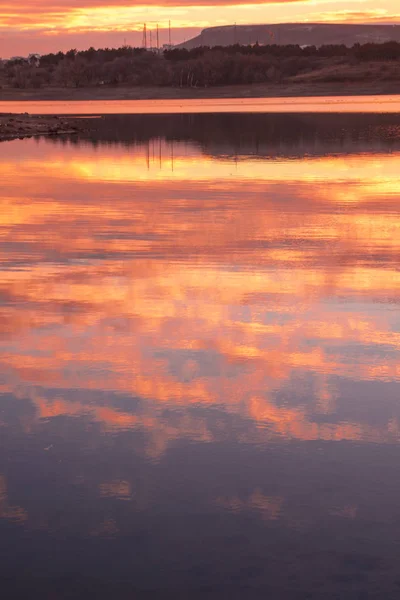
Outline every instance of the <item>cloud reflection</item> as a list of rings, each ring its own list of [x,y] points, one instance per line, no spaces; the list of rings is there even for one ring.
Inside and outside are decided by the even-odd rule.
[[[190,409],[213,407],[238,416],[252,424],[240,439],[250,442],[269,439],[398,441],[400,413],[386,386],[400,379],[398,360],[400,337],[397,313],[400,285],[398,262],[400,238],[398,153],[392,153],[250,158],[235,160],[206,153],[196,144],[175,141],[171,160],[171,142],[160,141],[162,159],[149,153],[148,143],[138,144],[127,153],[122,147],[58,146],[50,143],[18,142],[18,153],[1,156],[0,171],[3,183],[1,216],[0,331],[2,358],[0,391],[31,399],[36,409],[36,419],[49,419],[62,415],[96,421],[107,431],[145,430],[150,437],[145,451],[152,457],[160,456],[172,441],[183,437],[208,442],[223,434]],[[360,405],[363,382],[372,382],[383,399],[383,419],[365,413]],[[122,408],[95,397],[105,392],[136,399]],[[130,496],[115,481],[99,488],[102,495]]]

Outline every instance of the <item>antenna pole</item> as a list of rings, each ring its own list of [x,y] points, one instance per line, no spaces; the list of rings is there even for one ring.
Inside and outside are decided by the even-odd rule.
[[[172,46],[171,37],[171,22],[169,19],[169,44],[170,48]]]
[[[157,50],[159,50],[159,27],[157,22],[156,31],[156,40]]]
[[[143,32],[142,47],[145,49],[147,49],[147,26],[145,22],[143,28]]]

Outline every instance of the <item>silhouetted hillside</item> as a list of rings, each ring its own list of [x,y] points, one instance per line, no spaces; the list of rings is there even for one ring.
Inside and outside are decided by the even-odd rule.
[[[206,28],[197,36],[178,46],[189,49],[201,46],[228,46],[234,44],[248,45],[257,43],[262,44],[297,45],[303,46],[310,45],[320,46],[330,44],[336,45],[341,44],[351,46],[356,43],[382,43],[388,41],[400,41],[400,25],[376,24],[372,25],[332,24],[317,24],[303,23],[305,24],[235,25]]]

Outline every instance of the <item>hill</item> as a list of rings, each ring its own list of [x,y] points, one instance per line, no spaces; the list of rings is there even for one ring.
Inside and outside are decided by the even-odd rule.
[[[356,43],[381,43],[389,41],[400,41],[400,25],[375,24],[371,25],[300,23],[296,24],[234,25],[206,28],[197,36],[176,47],[191,49],[202,46],[228,46],[233,44],[252,45],[258,43],[262,45],[268,44],[309,46],[336,45],[343,44],[347,46],[351,46]]]

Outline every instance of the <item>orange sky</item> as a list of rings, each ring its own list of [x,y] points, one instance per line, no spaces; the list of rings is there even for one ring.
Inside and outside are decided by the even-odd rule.
[[[168,19],[172,21],[173,43],[193,36],[203,27],[236,23],[257,23],[307,21],[382,22],[400,22],[400,10],[397,0],[339,0],[276,0],[272,2],[242,1],[238,5],[230,0],[148,0],[137,3],[129,3],[125,0],[20,0],[16,3],[9,0],[0,0],[0,57],[38,52],[42,53],[62,49],[121,45],[125,42],[132,45],[140,45],[142,22],[148,22],[148,28],[154,27],[158,21],[161,31],[161,43],[167,41]]]

